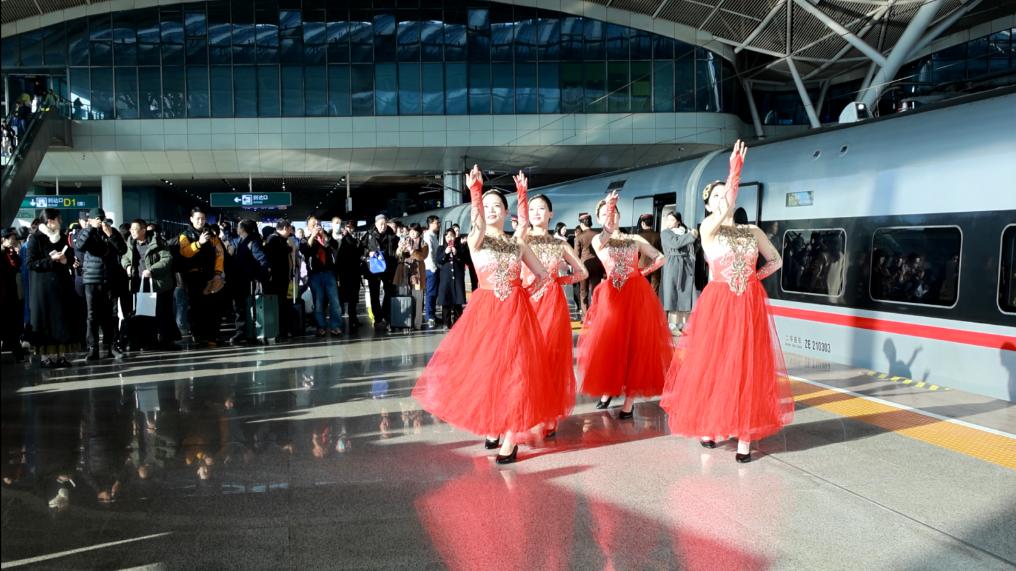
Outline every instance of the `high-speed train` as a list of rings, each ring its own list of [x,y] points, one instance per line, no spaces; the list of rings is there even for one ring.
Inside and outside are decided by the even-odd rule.
[[[790,138],[750,145],[737,202],[768,235],[784,257],[783,269],[765,281],[784,351],[882,372],[897,381],[964,390],[1016,402],[1016,90],[1009,88],[947,104],[850,125],[826,128]],[[729,148],[676,162],[594,176],[529,191],[545,193],[554,200],[554,220],[575,226],[579,212],[590,212],[609,189],[619,189],[622,225],[631,227],[642,213],[653,213],[658,224],[662,213],[676,208],[690,227],[704,217],[701,189],[709,182],[727,177]],[[407,220],[421,222],[431,213],[442,217],[444,227],[457,223],[469,230],[468,204],[412,215]]]

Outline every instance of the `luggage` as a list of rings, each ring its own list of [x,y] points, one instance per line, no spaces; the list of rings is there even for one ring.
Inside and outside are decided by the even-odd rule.
[[[259,295],[255,297],[255,305],[254,310],[255,316],[254,323],[256,339],[257,338],[266,342],[275,340],[279,335],[279,308],[277,295]]]
[[[390,327],[394,329],[403,329],[410,330],[414,327],[415,305],[415,298],[411,296],[396,295],[391,298],[390,319]]]
[[[290,304],[290,309],[292,313],[291,324],[292,331],[288,332],[294,336],[302,336],[306,334],[305,316],[304,309],[304,304],[302,300],[299,300]]]
[[[246,321],[246,335],[248,339],[255,339],[266,342],[275,340],[279,335],[279,315],[278,298],[274,295],[257,294],[252,298],[247,298],[247,307],[248,315]]]

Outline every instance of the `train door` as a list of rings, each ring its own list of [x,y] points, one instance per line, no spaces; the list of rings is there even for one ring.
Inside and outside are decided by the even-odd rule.
[[[762,184],[758,182],[746,182],[739,185],[738,195],[736,203],[737,208],[744,208],[747,215],[747,221],[758,226],[761,222]]]
[[[632,203],[631,222],[632,220],[631,228],[632,232],[638,232],[639,228],[638,223],[639,218],[645,214],[651,214],[653,217],[653,230],[658,232],[662,227],[662,216],[666,213],[676,210],[676,193],[671,192],[653,195],[635,197]]]

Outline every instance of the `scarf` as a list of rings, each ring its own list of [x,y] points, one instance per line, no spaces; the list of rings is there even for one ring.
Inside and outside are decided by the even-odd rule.
[[[325,240],[323,235],[320,233],[315,237],[320,246],[317,251],[316,256],[322,267],[326,265],[326,259]]]
[[[51,243],[55,244],[59,242],[61,237],[60,234],[60,230],[53,231],[47,226],[43,224],[38,225],[38,230],[48,237]]]

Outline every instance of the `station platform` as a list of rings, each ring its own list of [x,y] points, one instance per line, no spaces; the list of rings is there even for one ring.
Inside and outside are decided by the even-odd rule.
[[[787,354],[798,409],[792,426],[757,444],[751,464],[735,464],[732,443],[705,450],[696,441],[669,436],[664,414],[654,400],[637,404],[634,421],[618,421],[616,408],[597,412],[592,401],[582,400],[554,438],[521,450],[519,463],[498,467],[478,437],[455,430],[419,409],[409,395],[418,374],[444,334],[436,331],[242,347],[136,355],[124,361],[49,371],[3,364],[3,417],[2,568],[227,569],[1013,569],[1016,552],[1016,404],[918,383]]]

